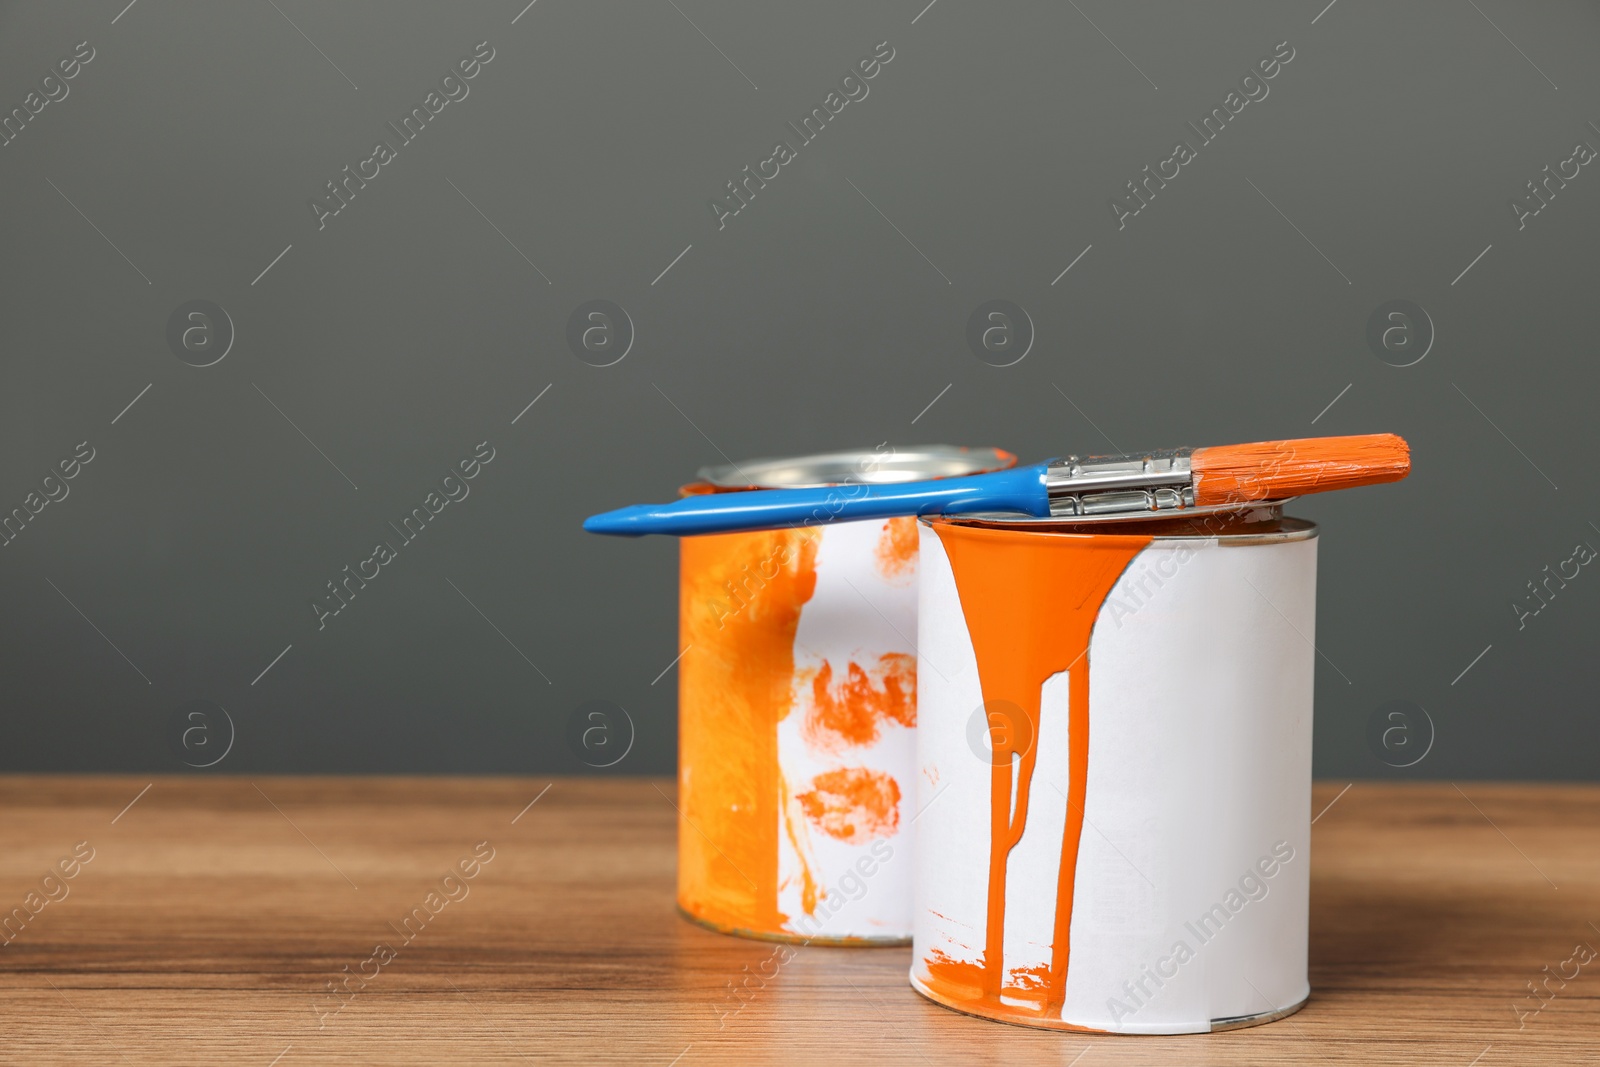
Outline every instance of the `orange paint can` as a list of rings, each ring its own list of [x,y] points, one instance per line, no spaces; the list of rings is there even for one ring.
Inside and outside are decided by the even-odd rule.
[[[1041,1028],[1118,1033],[1199,1033],[1271,1021],[1297,1010],[1306,1000],[1316,528],[1270,504],[1172,519],[1106,521],[942,519],[921,520],[919,728],[912,985],[931,1000],[966,1013]]]
[[[845,944],[904,943],[911,937],[911,826],[916,785],[918,538],[915,518],[685,537],[680,541],[679,784],[678,907],[689,919],[725,933],[783,941]],[[1002,450],[930,446],[754,461],[703,470],[683,494],[832,485],[845,500],[866,485],[986,472],[1015,465],[1015,456]]]

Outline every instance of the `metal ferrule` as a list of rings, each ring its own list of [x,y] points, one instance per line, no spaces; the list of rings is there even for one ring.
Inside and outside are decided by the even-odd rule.
[[[1136,456],[1084,457],[1070,456],[1049,462],[1046,480],[1051,516],[1097,515],[1177,510],[1194,506],[1195,502],[1190,456],[1193,449],[1177,449]]]

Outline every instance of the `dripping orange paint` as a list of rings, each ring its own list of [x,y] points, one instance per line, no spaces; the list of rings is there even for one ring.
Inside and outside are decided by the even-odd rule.
[[[1130,561],[1151,542],[1151,536],[1042,537],[1035,533],[936,523],[933,527],[948,555],[976,657],[985,708],[1020,708],[1025,728],[995,731],[991,789],[988,907],[983,952],[979,964],[958,964],[945,957],[925,961],[929,985],[952,1001],[983,999],[997,1004],[1002,990],[1038,997],[1041,1014],[1058,1013],[1065,996],[1075,872],[1082,829],[1088,763],[1090,640],[1103,601]],[[1037,746],[1018,752],[1011,747],[1017,739],[1039,737],[1042,686],[1049,678],[1064,671],[1069,675],[1069,783],[1055,910],[1054,937],[1048,974],[1030,967],[1014,976],[1006,975],[1003,958],[1007,861],[1026,827]]]

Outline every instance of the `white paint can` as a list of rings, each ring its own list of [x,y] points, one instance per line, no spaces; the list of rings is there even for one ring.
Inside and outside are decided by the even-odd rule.
[[[1044,1028],[1143,1034],[1199,1033],[1270,1021],[1296,1011],[1306,1001],[1316,527],[1264,506],[1184,520],[1113,522],[924,520],[920,523],[919,710],[912,985],[939,1004],[987,1018]]]

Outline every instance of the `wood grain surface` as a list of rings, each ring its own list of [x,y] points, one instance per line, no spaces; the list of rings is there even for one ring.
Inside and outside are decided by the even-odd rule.
[[[0,1059],[9,1064],[271,1064],[608,1063],[688,1067],[708,1063],[1029,1064],[1550,1064],[1600,1061],[1600,961],[1578,965],[1574,947],[1600,944],[1600,786],[1363,783],[1318,784],[1312,856],[1311,1001],[1297,1016],[1262,1027],[1190,1038],[1094,1037],[1027,1030],[963,1016],[932,1005],[908,988],[909,948],[783,948],[711,933],[680,919],[673,906],[675,814],[671,782],[635,779],[149,778],[0,777],[0,912],[38,910],[0,951]],[[440,880],[476,851],[494,856],[443,895]],[[94,853],[69,879],[44,880],[83,841]],[[405,939],[403,922],[433,891],[445,902]],[[1563,971],[1574,978],[1549,977],[1541,1011],[1527,986]],[[327,986],[366,972],[347,995],[331,998]],[[395,950],[383,963],[373,953],[380,941]]]

